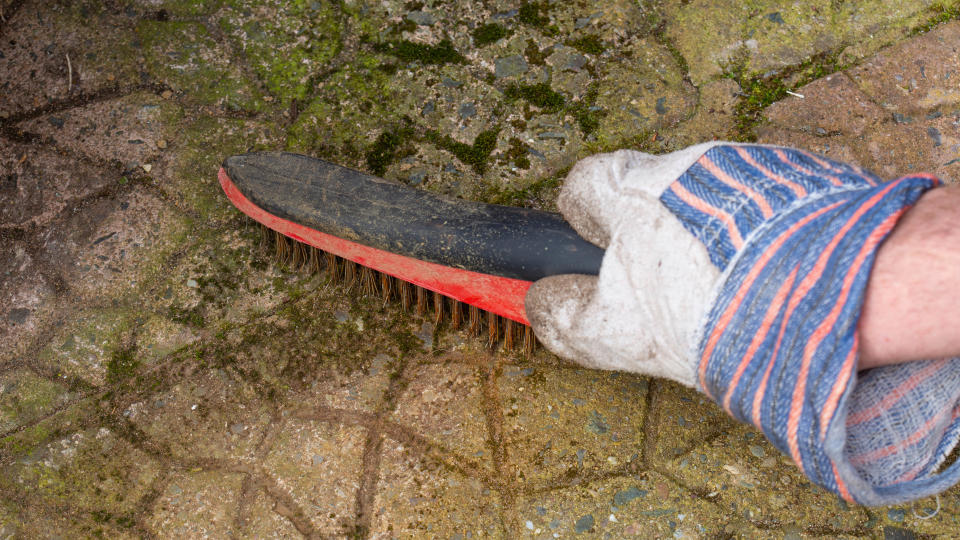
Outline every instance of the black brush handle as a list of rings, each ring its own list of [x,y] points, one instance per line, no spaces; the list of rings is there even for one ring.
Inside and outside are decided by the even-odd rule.
[[[530,281],[557,274],[598,274],[604,251],[580,237],[559,214],[524,208],[488,204],[445,197],[389,181],[319,159],[291,153],[261,152],[228,157],[223,165],[230,178],[242,193],[254,203],[272,214],[330,235],[389,252],[443,265],[486,274]]]

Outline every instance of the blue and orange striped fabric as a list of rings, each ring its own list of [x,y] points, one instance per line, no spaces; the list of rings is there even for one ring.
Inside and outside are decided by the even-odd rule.
[[[918,362],[857,372],[859,314],[876,251],[901,216],[927,190],[939,185],[939,180],[929,175],[911,175],[886,183],[863,169],[794,149],[730,145],[711,148],[661,195],[660,200],[707,248],[713,263],[722,271],[721,282],[698,339],[696,372],[700,389],[736,418],[757,426],[815,482],[847,500],[869,505],[892,504],[940,492],[960,480],[960,464],[937,472],[960,436],[960,359]]]

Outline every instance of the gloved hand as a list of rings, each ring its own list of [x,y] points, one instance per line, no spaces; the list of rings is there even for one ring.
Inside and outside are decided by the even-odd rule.
[[[535,282],[526,296],[526,312],[540,342],[558,355],[590,367],[628,371],[672,379],[687,386],[695,386],[691,350],[697,326],[705,314],[711,293],[721,271],[713,265],[703,244],[681,224],[660,201],[661,194],[705,152],[719,143],[707,143],[668,155],[656,156],[630,150],[592,156],[577,163],[568,175],[557,203],[564,217],[582,237],[606,250],[599,276],[569,275],[554,276]]]
[[[857,373],[857,322],[876,250],[902,214],[927,190],[940,184],[930,175],[912,175],[886,183],[864,170],[795,149],[711,142],[668,155],[655,156],[627,150],[587,158],[572,168],[558,200],[559,210],[581,236],[607,250],[598,276],[557,275],[534,283],[526,297],[527,316],[543,344],[561,356],[590,367],[622,370],[669,378],[704,392],[735,418],[755,425],[815,482],[850,501],[871,505],[899,503],[939,492],[960,480],[960,462],[939,473],[937,469],[960,437],[960,375],[960,359],[899,364]]]

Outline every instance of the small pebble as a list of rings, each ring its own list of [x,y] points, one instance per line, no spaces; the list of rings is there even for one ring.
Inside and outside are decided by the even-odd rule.
[[[529,67],[524,57],[519,55],[514,55],[506,57],[495,59],[495,76],[498,78],[505,78],[519,75],[528,71]]]
[[[164,99],[169,99],[173,96],[173,92],[170,90],[166,90],[161,93],[161,97]]]
[[[468,119],[476,115],[477,111],[475,104],[471,102],[465,102],[459,107],[458,112],[459,116],[463,119]]]
[[[528,520],[525,523],[526,528],[529,530],[533,530],[534,528],[532,521]]]
[[[435,18],[431,13],[417,10],[419,11],[412,11],[407,14],[406,19],[411,21],[418,25],[423,26],[429,26],[435,23]]]
[[[149,173],[152,169],[152,165],[150,164],[143,164],[142,167],[145,172]]]
[[[196,288],[198,287],[198,283],[196,280],[192,279],[188,279],[186,283],[187,286],[191,288]]]
[[[636,487],[632,487],[625,490],[618,492],[614,495],[614,504],[619,507],[625,505],[634,499],[644,497],[648,494],[646,490],[641,490]]]
[[[579,533],[583,533],[588,531],[594,526],[595,522],[594,518],[591,513],[578,519],[575,523],[575,532],[579,534]]]
[[[463,83],[459,81],[453,79],[447,76],[441,76],[441,83],[445,86],[451,88],[457,88],[463,85]]]
[[[755,456],[759,458],[765,458],[765,451],[761,446],[757,445],[751,445],[749,448],[751,453]]]

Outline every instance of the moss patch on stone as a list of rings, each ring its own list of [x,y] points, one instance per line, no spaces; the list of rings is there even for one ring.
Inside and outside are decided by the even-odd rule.
[[[432,130],[427,131],[425,135],[426,140],[452,153],[462,162],[472,167],[477,174],[483,174],[486,170],[488,158],[496,146],[499,128],[482,131],[470,145],[460,142],[447,135],[442,135]]]
[[[594,34],[589,34],[584,36],[572,39],[568,39],[565,43],[570,46],[584,53],[600,56],[606,49],[606,46],[598,35]]]
[[[937,3],[931,6],[929,13],[931,14],[930,18],[911,30],[911,35],[915,35],[927,32],[939,25],[952,20],[960,19],[960,6],[956,2],[946,3]]]
[[[175,143],[179,147],[173,167],[173,181],[162,184],[161,188],[178,203],[195,212],[204,223],[210,224],[232,219],[235,215],[235,211],[216,182],[217,171],[226,157],[248,151],[273,150],[280,146],[282,139],[280,133],[272,124],[243,119],[227,119],[201,115],[193,121],[183,125]]]
[[[72,324],[63,328],[40,353],[39,359],[52,370],[85,381],[85,385],[100,386],[108,377],[108,364],[116,353],[124,349],[138,323],[136,312],[119,309],[103,309],[79,314]]]
[[[504,90],[504,94],[507,99],[514,100],[522,98],[528,102],[549,112],[554,112],[560,110],[566,103],[565,97],[561,94],[552,90],[549,83],[538,83],[534,84],[512,83]]]
[[[38,419],[64,403],[69,397],[68,389],[58,383],[39,377],[27,370],[15,370],[3,375],[0,379],[0,431],[6,432]]]
[[[532,2],[524,0],[521,4],[518,10],[517,20],[523,24],[536,28],[548,35],[554,35],[558,30],[554,27],[549,27],[550,19],[547,14],[548,6],[546,2]]]
[[[360,167],[365,163],[367,153],[385,126],[397,121],[398,115],[395,109],[402,96],[398,95],[396,87],[391,84],[392,76],[381,68],[384,58],[378,55],[360,53],[352,62],[325,78],[319,86],[318,96],[301,112],[296,121],[287,131],[286,149],[326,158],[344,165]]]
[[[230,36],[247,57],[248,62],[272,93],[285,105],[294,100],[302,101],[309,96],[315,78],[327,69],[330,62],[342,49],[340,10],[334,3],[299,0],[295,1],[263,1],[237,0],[230,2],[230,7],[219,20],[220,27]],[[270,13],[263,17],[261,13]]]
[[[413,42],[406,39],[379,44],[375,47],[378,52],[391,55],[405,62],[418,62],[428,65],[441,65],[451,63],[463,63],[467,60],[456,50],[449,39],[445,39],[434,45]]]
[[[106,379],[108,383],[114,383],[128,378],[135,374],[140,363],[137,357],[137,351],[132,347],[121,347],[111,353],[107,366]]]
[[[398,128],[382,132],[366,154],[366,161],[369,169],[374,175],[382,176],[388,166],[396,160],[412,152],[411,147],[403,148],[411,137],[415,136],[414,129],[407,124]]]
[[[528,154],[529,147],[523,141],[516,137],[511,137],[508,142],[510,146],[509,150],[504,155],[504,159],[508,161],[512,161],[517,168],[524,169],[528,169],[530,165]]]
[[[521,187],[487,187],[482,196],[482,200],[489,203],[510,206],[518,206],[556,211],[555,201],[559,191],[570,168],[566,167],[551,175],[536,179]]]
[[[482,47],[488,45],[508,36],[511,32],[502,25],[495,23],[486,23],[475,28],[472,33],[475,46]]]
[[[225,1],[222,0],[163,0],[157,7],[154,18],[161,20],[162,16],[159,12],[163,11],[167,13],[167,17],[192,17],[206,15],[212,13],[221,7]]]
[[[266,109],[262,94],[246,80],[238,67],[230,62],[229,57],[211,36],[203,24],[195,22],[143,20],[135,27],[146,58],[146,69],[157,79],[166,83],[181,93],[185,101],[194,103],[216,105],[228,110],[258,112]]]
[[[762,121],[762,112],[769,105],[786,97],[787,93],[812,81],[843,69],[839,53],[826,53],[813,57],[794,67],[774,76],[766,76],[748,73],[745,60],[732,67],[726,76],[738,83],[744,96],[736,104],[733,139],[742,142],[755,142],[757,138],[755,131]],[[789,85],[785,80],[791,80]]]

